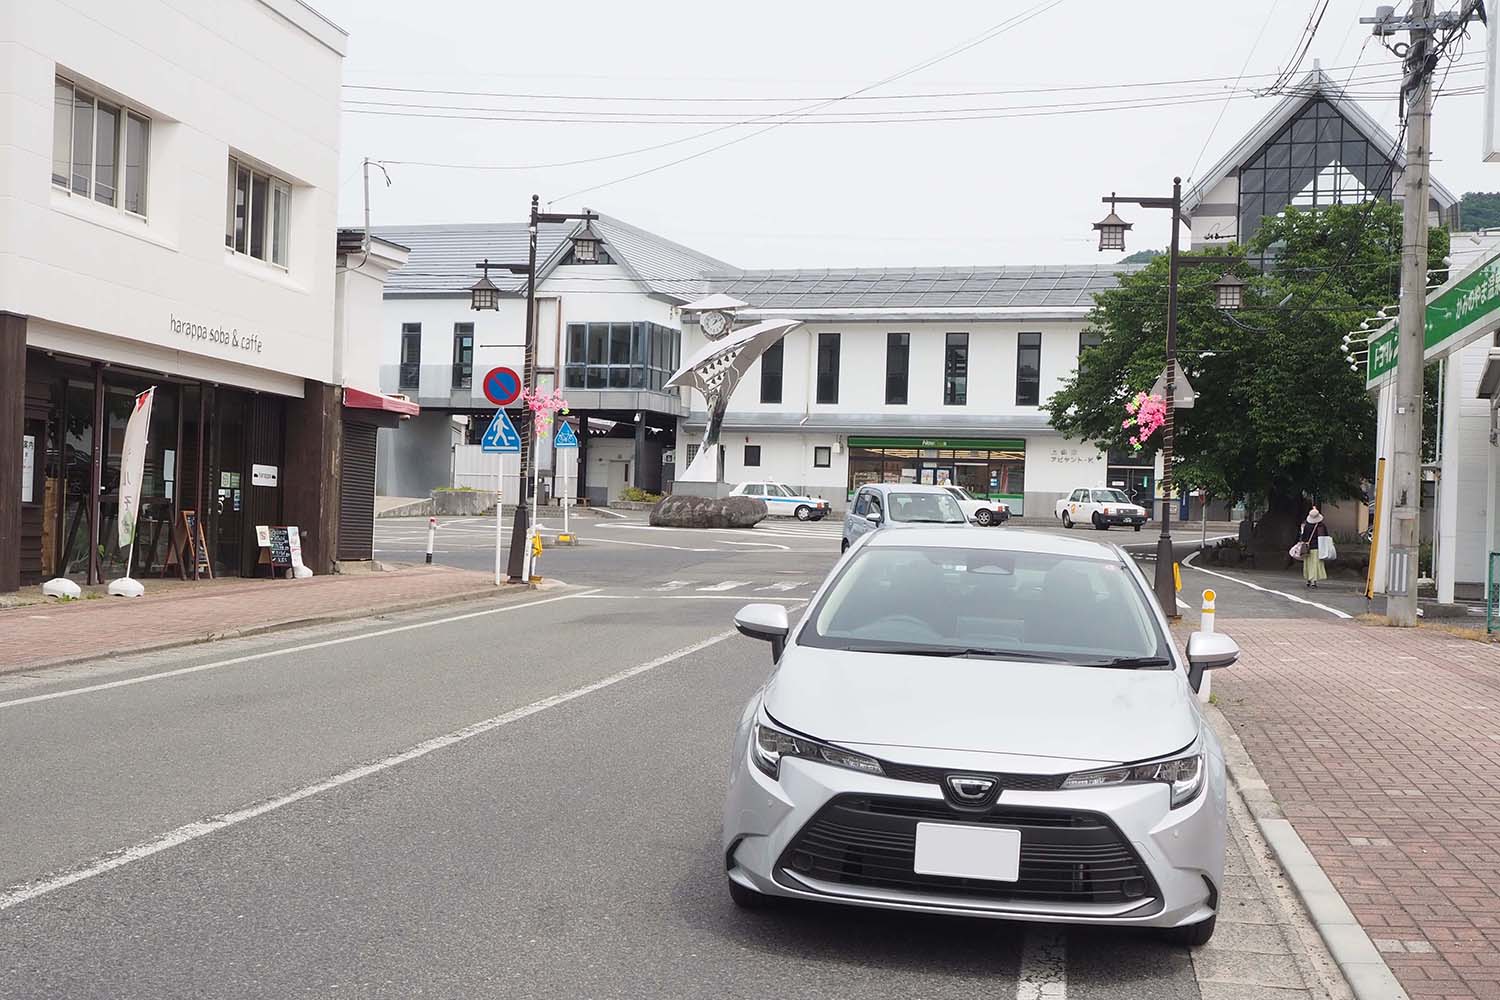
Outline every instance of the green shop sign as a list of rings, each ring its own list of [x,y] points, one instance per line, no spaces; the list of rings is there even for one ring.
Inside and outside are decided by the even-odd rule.
[[[848,438],[848,447],[883,448],[979,450],[985,449],[1010,451],[1024,450],[1025,442],[1021,439],[956,439],[857,437],[852,436]]]
[[[1431,361],[1463,347],[1477,338],[1500,319],[1500,251],[1467,273],[1429,294],[1427,299],[1424,337],[1424,362]],[[1396,369],[1399,325],[1393,322],[1370,339],[1367,361],[1367,388],[1374,388]]]

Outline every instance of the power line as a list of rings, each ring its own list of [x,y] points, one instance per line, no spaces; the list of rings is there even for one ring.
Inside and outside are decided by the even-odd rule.
[[[1187,180],[1192,180],[1196,175],[1197,169],[1230,104],[1267,28],[1280,4],[1280,0],[1275,0],[1261,26],[1243,63],[1239,74],[1232,85],[1218,114],[1187,175]]]

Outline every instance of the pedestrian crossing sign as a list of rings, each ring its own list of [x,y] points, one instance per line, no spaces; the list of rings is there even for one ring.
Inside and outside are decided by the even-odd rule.
[[[575,448],[579,446],[578,439],[570,424],[566,422],[561,422],[553,443],[554,448],[558,449]]]
[[[522,447],[519,434],[504,409],[497,409],[494,416],[481,440],[481,450],[486,453],[519,453]]]

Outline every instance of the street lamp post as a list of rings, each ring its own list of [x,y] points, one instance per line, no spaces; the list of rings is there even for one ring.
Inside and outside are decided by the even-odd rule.
[[[1101,200],[1110,205],[1110,213],[1093,227],[1099,234],[1099,250],[1125,250],[1125,232],[1133,227],[1115,213],[1117,203],[1126,202],[1146,208],[1167,209],[1173,214],[1169,247],[1169,277],[1167,314],[1165,394],[1165,419],[1162,426],[1163,454],[1161,529],[1157,548],[1154,587],[1159,604],[1169,618],[1178,618],[1171,529],[1172,477],[1174,441],[1174,385],[1177,374],[1177,308],[1179,272],[1183,266],[1232,265],[1242,263],[1237,257],[1179,257],[1179,231],[1181,223],[1181,177],[1174,177],[1172,195],[1168,197],[1124,197],[1113,193]],[[1238,278],[1226,274],[1215,284],[1218,308],[1234,309],[1240,306],[1242,288]]]
[[[596,260],[600,240],[588,223],[598,219],[597,213],[544,213],[539,211],[539,196],[532,195],[528,227],[528,263],[524,265],[495,265],[488,262],[475,266],[485,268],[485,276],[471,288],[471,308],[475,310],[498,310],[498,293],[487,277],[487,268],[498,267],[527,277],[522,384],[532,392],[537,391],[535,309],[538,229],[541,223],[585,222],[584,230],[573,237],[580,259]],[[521,440],[519,486],[508,560],[507,575],[511,582],[524,582],[525,554],[531,527],[525,494],[529,472],[535,461],[534,420],[524,418],[518,430]]]

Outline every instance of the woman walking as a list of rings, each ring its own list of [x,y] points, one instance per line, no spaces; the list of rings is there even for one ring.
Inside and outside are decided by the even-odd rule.
[[[1303,548],[1303,568],[1306,587],[1316,589],[1318,581],[1327,579],[1327,573],[1319,552],[1318,538],[1329,534],[1320,511],[1314,506],[1308,513],[1299,535],[1299,541]]]

